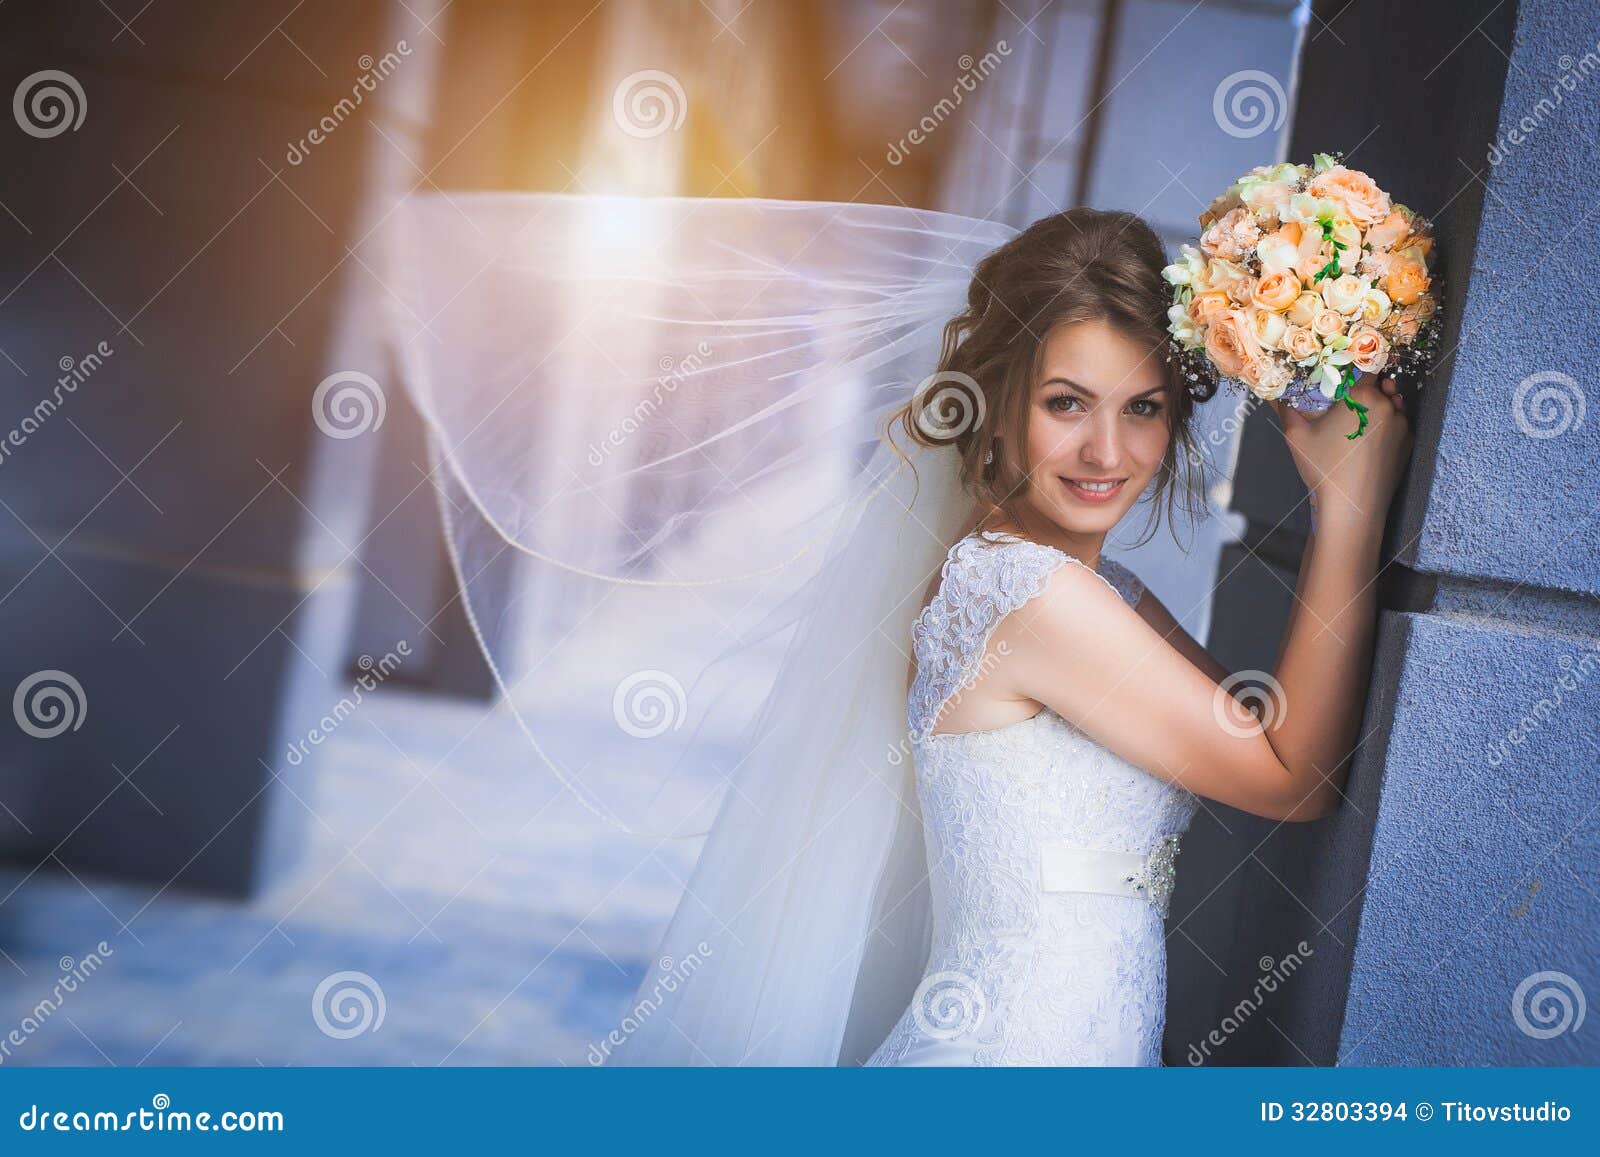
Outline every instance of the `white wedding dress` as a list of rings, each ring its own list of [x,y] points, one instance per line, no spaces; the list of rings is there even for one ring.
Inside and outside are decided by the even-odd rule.
[[[605,1042],[606,1064],[826,1066],[874,1063],[1155,1062],[1164,990],[1161,881],[1192,800],[1097,746],[1052,712],[981,735],[920,734],[979,661],[988,629],[1038,590],[1065,556],[1038,544],[961,539],[973,508],[952,449],[892,437],[886,423],[909,401],[944,410],[951,383],[938,373],[947,323],[970,305],[976,268],[1019,231],[1011,225],[902,206],[762,199],[452,192],[410,195],[375,233],[399,378],[428,431],[430,475],[462,608],[526,750],[506,756],[558,781],[597,821],[650,843],[705,838],[655,952],[638,945],[640,979]],[[985,1015],[967,1030],[948,1014],[951,973]],[[913,592],[945,561],[945,590],[919,622]],[[908,714],[902,642],[914,633],[920,670]],[[1102,574],[1133,598],[1137,581],[1108,560]]]
[[[1164,928],[1177,841],[1198,806],[1194,796],[1116,756],[1048,708],[1021,722],[983,731],[934,734],[934,724],[948,700],[976,677],[990,636],[1000,620],[1041,592],[1051,573],[1064,564],[1084,565],[1057,548],[986,530],[960,539],[948,553],[938,591],[911,629],[917,668],[907,710],[932,893],[932,946],[923,981],[898,1023],[865,1063],[875,1065],[1159,1065],[1166,989]],[[1125,567],[1103,556],[1097,573],[1132,606],[1145,588]]]

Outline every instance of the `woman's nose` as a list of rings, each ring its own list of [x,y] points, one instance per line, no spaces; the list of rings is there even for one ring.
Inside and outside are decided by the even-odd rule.
[[[1086,462],[1100,469],[1109,469],[1119,465],[1121,454],[1118,427],[1114,417],[1108,418],[1097,415],[1092,428],[1083,446],[1082,454]]]

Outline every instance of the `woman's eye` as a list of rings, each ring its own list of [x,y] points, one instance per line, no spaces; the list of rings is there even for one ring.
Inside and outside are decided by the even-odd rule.
[[[1158,415],[1162,408],[1161,403],[1150,399],[1140,399],[1131,404],[1130,409],[1140,417],[1152,417]]]
[[[1063,413],[1070,412],[1071,407],[1079,404],[1078,399],[1071,395],[1059,395],[1050,399],[1046,404],[1049,410]]]

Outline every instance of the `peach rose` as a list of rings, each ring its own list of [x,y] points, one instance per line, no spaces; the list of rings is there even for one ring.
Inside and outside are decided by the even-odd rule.
[[[1406,236],[1410,229],[1410,225],[1404,215],[1397,210],[1392,211],[1379,222],[1368,229],[1363,240],[1375,251],[1384,251],[1389,249]]]
[[[1358,266],[1359,271],[1375,280],[1380,281],[1387,277],[1399,260],[1389,251],[1378,251],[1363,254]]]
[[[1382,371],[1389,359],[1390,343],[1379,330],[1367,324],[1357,324],[1350,331],[1350,344],[1347,349],[1355,366],[1363,372],[1377,373]]]
[[[1314,197],[1327,199],[1337,206],[1357,225],[1364,228],[1386,218],[1392,208],[1389,196],[1364,172],[1336,165],[1313,177],[1307,187],[1307,192]]]
[[[1208,325],[1221,313],[1231,308],[1231,303],[1226,293],[1219,290],[1211,290],[1195,295],[1189,306],[1189,315],[1194,322],[1201,325]]]
[[[1282,395],[1292,378],[1292,371],[1278,360],[1273,358],[1266,358],[1247,368],[1250,372],[1249,376],[1243,378],[1254,393],[1265,400],[1273,400]]]
[[[1438,306],[1437,299],[1431,294],[1425,294],[1410,305],[1408,311],[1421,320],[1427,320],[1433,317],[1437,311]]]
[[[1415,341],[1419,333],[1420,323],[1416,316],[1407,312],[1402,312],[1395,315],[1393,326],[1393,342],[1403,345],[1408,345]]]
[[[1399,305],[1409,305],[1417,300],[1428,288],[1430,280],[1422,264],[1415,261],[1400,261],[1395,264],[1384,280],[1383,288],[1393,302]]]
[[[1238,377],[1245,368],[1260,360],[1261,351],[1243,310],[1228,310],[1216,318],[1206,332],[1205,353],[1223,376]]]
[[[1301,281],[1308,284],[1316,284],[1316,275],[1331,261],[1332,251],[1319,245],[1307,253],[1304,245],[1294,271]]]
[[[1282,339],[1282,347],[1292,359],[1299,362],[1314,358],[1320,353],[1321,344],[1316,335],[1307,327],[1290,325]]]
[[[1261,230],[1251,211],[1241,206],[1230,210],[1206,230],[1200,238],[1199,247],[1207,256],[1235,260],[1239,259],[1252,250],[1261,236]]]
[[[1312,318],[1310,328],[1316,335],[1324,340],[1342,334],[1344,330],[1344,318],[1334,310],[1325,308],[1318,311]]]
[[[1253,303],[1263,309],[1282,312],[1290,307],[1300,294],[1301,284],[1298,278],[1286,271],[1277,271],[1266,274],[1257,282],[1252,295]]]

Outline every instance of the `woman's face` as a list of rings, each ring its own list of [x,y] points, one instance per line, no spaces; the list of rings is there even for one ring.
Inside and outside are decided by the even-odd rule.
[[[1118,522],[1156,476],[1170,439],[1164,380],[1158,352],[1147,351],[1104,322],[1089,321],[1056,326],[1046,337],[1041,372],[1031,392],[1027,422],[1027,459],[1032,481],[1025,502],[1061,529],[1072,534],[1104,534]]]

